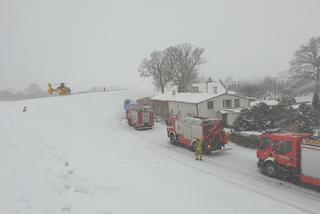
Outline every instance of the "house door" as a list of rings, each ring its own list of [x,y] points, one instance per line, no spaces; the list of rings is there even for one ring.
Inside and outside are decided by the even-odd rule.
[[[227,120],[228,122],[228,118],[227,113],[223,113],[222,115],[222,119],[224,126],[227,126],[228,125]]]

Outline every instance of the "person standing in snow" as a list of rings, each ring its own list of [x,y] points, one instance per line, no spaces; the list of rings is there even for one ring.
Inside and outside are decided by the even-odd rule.
[[[195,152],[196,160],[202,160],[202,141],[201,141],[198,139],[196,139],[195,144]]]
[[[52,96],[52,95],[54,91],[54,89],[52,87],[51,83],[48,83],[48,95],[51,96]]]

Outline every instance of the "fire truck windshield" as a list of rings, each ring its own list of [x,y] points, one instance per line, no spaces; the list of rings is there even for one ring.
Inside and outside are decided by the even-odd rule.
[[[284,142],[280,142],[278,147],[277,148],[277,152],[280,154],[284,154],[288,153],[292,151],[292,143],[289,141],[282,141]]]

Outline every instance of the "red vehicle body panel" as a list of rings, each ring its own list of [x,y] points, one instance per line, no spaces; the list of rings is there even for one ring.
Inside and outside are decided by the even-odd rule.
[[[320,179],[311,177],[309,176],[301,175],[300,177],[300,181],[304,183],[309,184],[311,185],[320,187]]]

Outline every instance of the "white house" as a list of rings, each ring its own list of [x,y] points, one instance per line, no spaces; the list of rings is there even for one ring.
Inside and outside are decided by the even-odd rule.
[[[191,116],[192,117],[215,118],[221,118],[227,125],[231,126],[234,120],[239,114],[241,109],[245,107],[249,107],[250,103],[250,99],[245,97],[240,96],[226,93],[215,94],[209,93],[168,93],[153,97],[150,99],[168,101],[168,109],[170,115],[176,115],[179,117]]]
[[[307,104],[311,104],[313,99],[313,93],[309,93],[308,95],[300,96],[298,96],[294,98],[297,104],[301,104],[303,103]]]
[[[227,89],[224,86],[220,81],[213,81],[213,82],[195,83],[192,84],[192,92],[196,92],[209,93],[214,94],[227,93]]]

